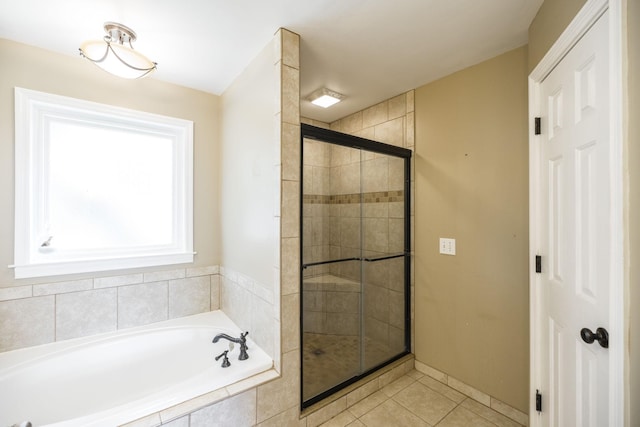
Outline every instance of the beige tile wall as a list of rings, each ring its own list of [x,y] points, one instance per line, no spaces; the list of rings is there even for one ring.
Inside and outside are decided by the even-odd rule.
[[[359,334],[359,316],[360,284],[356,282],[330,275],[321,275],[315,277],[311,277],[304,280],[304,290],[303,294],[304,302],[303,322],[304,332],[323,334],[355,336]]]
[[[132,327],[218,309],[220,280],[218,266],[202,268],[186,268],[131,275],[102,277],[6,288],[0,290],[0,352]]]
[[[303,213],[305,220],[303,224],[303,262],[307,263],[328,260],[331,256],[329,249],[330,232],[329,215],[331,190],[330,185],[331,150],[327,144],[317,141],[305,140],[304,147],[303,183],[304,187]],[[308,267],[304,272],[305,276],[313,276],[330,272],[328,265]]]

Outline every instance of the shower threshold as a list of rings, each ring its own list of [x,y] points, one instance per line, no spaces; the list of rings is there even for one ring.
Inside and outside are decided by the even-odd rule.
[[[303,406],[300,417],[305,417],[319,410],[344,397],[348,396],[346,400],[347,408],[351,407],[366,397],[378,391],[397,379],[414,369],[414,355],[410,353],[406,353],[383,365],[368,373],[355,378],[347,384],[342,384],[330,393],[326,393]]]

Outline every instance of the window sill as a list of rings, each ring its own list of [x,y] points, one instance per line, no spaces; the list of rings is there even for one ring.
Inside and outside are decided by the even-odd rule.
[[[121,258],[60,262],[9,266],[15,269],[14,273],[16,279],[52,276],[81,273],[108,271],[135,268],[159,266],[177,264],[193,263],[195,252],[180,253]]]

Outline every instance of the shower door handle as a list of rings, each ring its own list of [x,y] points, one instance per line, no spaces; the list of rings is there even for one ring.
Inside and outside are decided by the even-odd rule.
[[[343,262],[352,261],[361,261],[361,258],[355,257],[350,258],[336,259],[331,260],[315,262],[306,263],[302,264],[302,268],[305,269],[312,266],[323,265],[327,264]]]
[[[302,268],[305,269],[312,266],[322,265],[334,263],[353,261],[357,261],[374,262],[403,257],[409,255],[408,253],[402,253],[396,254],[383,256],[379,257],[369,258],[354,257],[348,258],[337,259],[322,261],[306,263],[302,263]]]
[[[401,254],[396,254],[383,256],[371,258],[363,258],[360,260],[367,262],[375,262],[380,261],[397,258],[403,257],[409,254],[407,253],[399,253]]]

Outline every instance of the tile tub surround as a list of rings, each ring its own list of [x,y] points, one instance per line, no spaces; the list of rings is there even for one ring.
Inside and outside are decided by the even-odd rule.
[[[282,411],[283,399],[296,398],[298,378],[294,372],[284,372],[284,377],[264,384],[252,389],[247,389],[240,383],[237,388],[228,387],[230,395],[211,396],[207,399],[217,399],[218,403],[196,410],[185,416],[175,416],[181,411],[169,410],[163,416],[148,417],[126,425],[128,427],[149,426],[166,425],[177,427],[237,426],[244,427],[254,426],[265,427],[316,427],[328,421],[340,413],[413,371],[413,358],[408,355],[405,359],[395,362],[377,372],[370,377],[342,390],[326,400],[300,413],[298,404]],[[285,358],[284,369],[292,362],[292,367],[299,366],[299,362]],[[192,408],[197,409],[199,402],[195,399],[191,404]],[[283,389],[280,384],[284,383],[287,387]],[[268,418],[262,419],[267,414]]]
[[[250,383],[264,378],[250,379],[209,396],[205,396],[126,425],[126,427],[153,426],[187,427],[232,426],[285,427],[323,427],[368,426],[373,427],[393,425],[412,427],[416,426],[459,427],[477,426],[482,427],[520,427],[528,425],[526,418],[515,420],[498,407],[487,407],[457,390],[414,368],[412,355],[406,359],[398,361],[306,410],[302,413],[295,407],[277,413],[263,421],[256,420],[256,414],[267,398],[260,391],[281,380],[274,380],[256,388],[246,388]],[[202,408],[203,403],[208,401],[218,402]],[[178,415],[194,409],[189,415]],[[284,395],[278,394],[273,399]]]
[[[218,266],[177,269],[135,274],[84,279],[5,288],[0,288],[0,352],[132,327],[219,309],[220,279]]]
[[[220,308],[242,329],[249,332],[253,340],[268,354],[275,359],[279,345],[279,335],[275,332],[279,325],[279,311],[276,304],[276,286],[268,286],[245,275],[227,268],[220,267]]]

